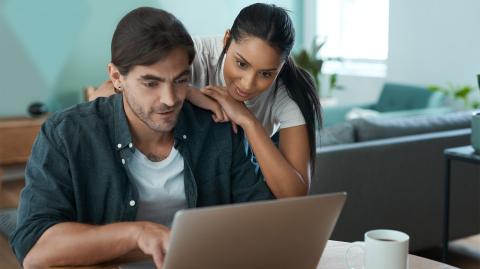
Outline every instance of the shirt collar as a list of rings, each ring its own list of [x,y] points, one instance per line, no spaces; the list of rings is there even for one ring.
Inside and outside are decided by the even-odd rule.
[[[130,130],[128,124],[123,106],[123,94],[116,94],[113,96],[114,122],[114,137],[115,149],[119,151],[120,150],[126,147],[132,147],[132,140]]]
[[[186,100],[183,104],[181,111],[179,113],[176,124],[174,128],[173,133],[175,140],[180,141],[185,141],[190,138],[190,136],[193,134],[192,129],[192,125],[191,118],[192,108],[191,110],[192,105],[187,101]],[[203,129],[204,125],[195,125],[195,132],[201,132]]]

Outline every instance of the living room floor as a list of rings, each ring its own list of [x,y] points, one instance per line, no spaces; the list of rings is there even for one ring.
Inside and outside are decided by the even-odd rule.
[[[0,208],[12,208],[18,206],[18,199],[20,192],[24,185],[23,180],[16,181],[3,182],[2,188],[0,190]],[[0,235],[0,268],[11,269],[19,269],[21,268],[10,248],[7,238],[3,235]],[[449,264],[464,269],[480,269],[480,260],[475,259],[459,254],[450,251],[449,256]],[[413,254],[435,260],[441,261],[441,248],[435,248],[426,250],[413,253]],[[473,240],[478,240],[479,246],[480,249],[480,235],[477,235]]]

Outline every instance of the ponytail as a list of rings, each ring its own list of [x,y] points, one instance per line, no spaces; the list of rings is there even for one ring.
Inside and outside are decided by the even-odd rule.
[[[314,82],[312,76],[302,68],[296,65],[291,56],[289,56],[286,60],[278,76],[276,83],[275,92],[278,90],[278,84],[279,78],[284,84],[289,97],[297,104],[304,118],[306,124],[308,137],[310,162],[312,176],[315,171],[316,143],[316,128],[320,128],[322,125],[321,107]]]

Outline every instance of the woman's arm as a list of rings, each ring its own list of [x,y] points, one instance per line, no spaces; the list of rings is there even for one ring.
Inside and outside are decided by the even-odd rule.
[[[241,125],[244,130],[267,183],[270,188],[277,198],[282,198],[307,195],[310,186],[309,167],[309,146],[307,134],[307,130],[305,125],[282,129],[280,131],[280,146],[278,150],[270,138],[266,133],[262,125],[254,118]]]
[[[214,113],[212,117],[215,122],[226,122],[229,120],[227,116],[218,102],[202,93],[201,91],[193,87],[190,87],[186,98],[188,100],[195,105],[204,109],[212,111]]]
[[[160,268],[169,243],[169,235],[170,231],[164,226],[148,222],[124,222],[99,226],[68,222],[54,225],[46,230],[26,256],[23,262],[23,267],[27,269],[32,268],[47,268],[52,266],[71,265],[86,265],[95,264],[116,258],[129,252],[135,249],[140,249],[146,254],[152,255],[156,265]]]
[[[108,81],[105,81],[94,91],[88,96],[88,101],[92,101],[99,97],[108,97],[114,94],[115,94],[115,90],[113,84],[111,80],[106,80]]]
[[[248,109],[244,104],[235,100],[224,90],[218,87],[209,86],[201,90],[207,95],[218,101],[229,118],[243,128],[269,187],[277,198],[307,195],[310,183],[309,166],[310,161],[309,154],[309,147],[307,130],[305,125],[282,129],[280,131],[280,150],[275,146],[260,123]]]

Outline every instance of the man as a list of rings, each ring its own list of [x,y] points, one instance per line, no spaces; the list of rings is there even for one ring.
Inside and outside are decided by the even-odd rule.
[[[157,267],[161,267],[169,243],[169,229],[174,213],[180,209],[274,198],[264,182],[256,179],[253,167],[245,153],[242,133],[234,134],[229,124],[215,124],[209,113],[184,102],[189,85],[189,68],[195,54],[191,38],[181,23],[172,14],[153,8],[139,8],[126,15],[117,26],[112,41],[112,60],[108,67],[110,78],[119,94],[76,106],[54,115],[44,124],[34,146],[26,171],[26,186],[21,195],[17,228],[11,239],[14,252],[25,268],[41,268],[54,265],[78,265],[93,264],[112,259],[137,249],[151,255]]]

